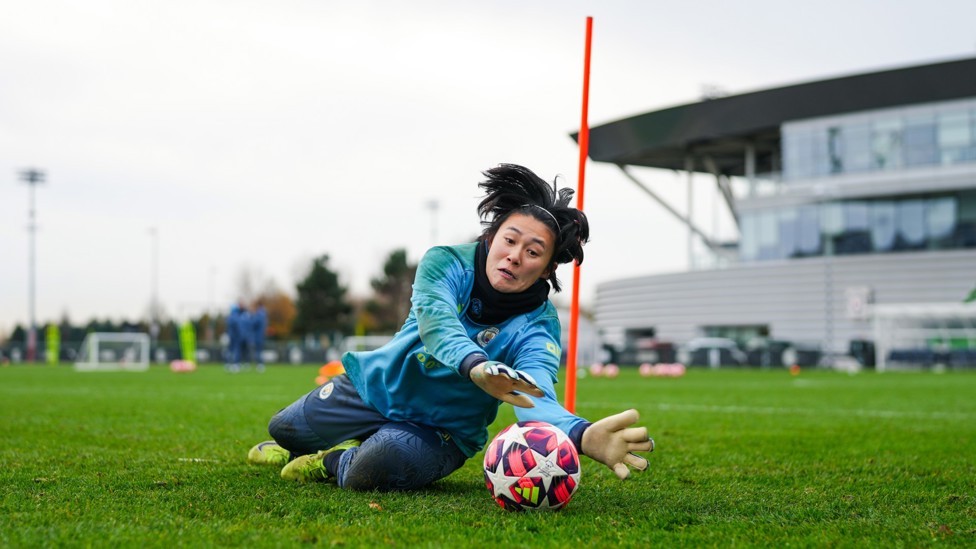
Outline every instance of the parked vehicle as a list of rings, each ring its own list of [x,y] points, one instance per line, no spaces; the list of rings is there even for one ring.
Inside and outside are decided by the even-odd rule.
[[[746,352],[749,365],[764,367],[789,367],[794,365],[805,366],[816,366],[821,358],[821,350],[815,346],[789,341],[764,338],[756,338],[746,343]]]
[[[679,348],[678,355],[678,361],[688,365],[705,365],[715,369],[721,366],[739,366],[748,364],[748,357],[737,345],[733,340],[726,338],[708,337],[694,339]]]

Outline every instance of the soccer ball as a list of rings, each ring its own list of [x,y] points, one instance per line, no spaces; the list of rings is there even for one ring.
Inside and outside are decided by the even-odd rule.
[[[539,421],[524,421],[506,427],[492,440],[486,451],[484,461],[484,475],[487,488],[497,503],[509,511],[537,510],[557,510],[563,508],[570,500],[578,487],[580,478],[580,462],[575,446],[565,433],[551,424]]]

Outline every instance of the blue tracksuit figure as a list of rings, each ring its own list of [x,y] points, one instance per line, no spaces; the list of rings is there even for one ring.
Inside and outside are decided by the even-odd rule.
[[[268,324],[268,320],[266,308],[262,304],[258,304],[254,310],[250,315],[249,329],[251,333],[251,348],[253,355],[253,359],[259,372],[264,370],[264,362],[262,356]]]

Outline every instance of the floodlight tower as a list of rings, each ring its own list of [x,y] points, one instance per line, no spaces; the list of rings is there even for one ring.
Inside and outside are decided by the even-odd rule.
[[[35,313],[35,298],[36,286],[35,282],[36,270],[35,238],[36,232],[35,187],[39,184],[45,182],[45,173],[39,169],[30,168],[20,171],[19,176],[20,180],[28,184],[29,188],[29,219],[28,223],[29,241],[29,327],[27,337],[27,362],[34,362],[36,358],[37,335]]]
[[[150,331],[152,338],[152,342],[156,344],[156,339],[160,329],[159,322],[158,280],[158,228],[154,226],[147,229],[152,239],[151,254],[152,263],[151,268],[151,292],[150,315]]]

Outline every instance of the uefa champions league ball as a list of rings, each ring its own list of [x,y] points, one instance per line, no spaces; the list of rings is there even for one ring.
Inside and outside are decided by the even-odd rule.
[[[484,475],[487,488],[497,503],[509,511],[537,510],[557,510],[563,508],[570,500],[578,487],[580,479],[580,461],[574,444],[564,432],[550,424],[538,421],[525,421],[511,425],[498,433],[486,449],[484,461]]]

